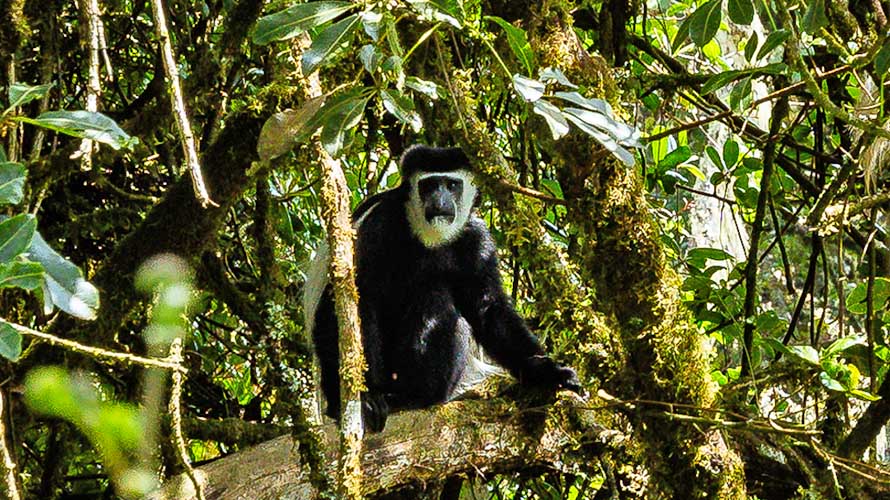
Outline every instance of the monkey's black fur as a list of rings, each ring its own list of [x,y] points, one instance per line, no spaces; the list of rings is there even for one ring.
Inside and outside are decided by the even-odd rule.
[[[463,228],[454,239],[433,247],[425,246],[417,237],[405,209],[412,192],[411,179],[417,174],[469,172],[468,160],[460,149],[414,146],[402,158],[403,181],[397,188],[377,194],[361,204],[352,217],[358,222],[356,248],[357,282],[363,343],[368,369],[366,375],[367,393],[363,395],[363,412],[367,428],[375,432],[383,429],[389,411],[424,407],[445,401],[451,396],[467,365],[468,337],[459,333],[468,325],[474,337],[488,355],[525,385],[580,390],[575,371],[555,362],[545,354],[540,344],[514,309],[501,284],[495,245],[485,224],[476,215],[470,215]],[[321,368],[321,386],[327,401],[327,414],[336,419],[340,414],[338,335],[331,290],[328,284],[318,302],[312,334]]]

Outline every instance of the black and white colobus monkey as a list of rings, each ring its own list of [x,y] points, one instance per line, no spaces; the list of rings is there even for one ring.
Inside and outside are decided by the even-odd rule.
[[[374,195],[359,205],[352,217],[357,231],[356,252],[357,282],[363,343],[368,369],[366,375],[367,393],[363,395],[363,413],[367,428],[375,433],[383,429],[389,410],[420,408],[449,400],[467,372],[472,338],[482,346],[487,354],[525,385],[581,390],[575,371],[552,360],[516,312],[502,287],[494,242],[484,222],[472,213],[478,197],[467,158],[459,148],[437,148],[417,145],[409,149],[401,159],[402,182],[397,188]],[[327,401],[327,414],[337,420],[340,412],[338,334],[331,289],[326,280],[327,254],[322,250],[307,278],[304,309],[321,367],[321,387]]]

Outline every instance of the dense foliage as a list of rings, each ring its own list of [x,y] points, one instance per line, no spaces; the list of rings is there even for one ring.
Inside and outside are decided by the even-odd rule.
[[[600,423],[639,440],[607,448],[579,445],[560,467],[520,461],[481,477],[471,471],[424,486],[446,498],[634,498],[701,494],[771,498],[882,498],[890,488],[885,425],[890,418],[889,343],[890,256],[886,231],[890,153],[890,37],[887,2],[802,0],[505,2],[462,0],[263,2],[244,0],[166,1],[164,26],[150,0],[0,1],[0,392],[5,492],[27,498],[100,498],[107,494],[137,496],[168,476],[284,433],[296,435],[307,463],[318,463],[320,442],[313,431],[313,375],[299,299],[307,263],[324,234],[320,216],[321,152],[341,161],[353,207],[367,196],[398,183],[397,158],[413,142],[462,146],[474,159],[485,196],[480,209],[500,245],[505,285],[550,352],[579,369]],[[186,260],[155,261],[136,279],[140,264],[164,252]],[[735,485],[730,462],[738,455],[746,477]],[[177,106],[172,81],[181,82],[187,116]],[[169,29],[173,67],[166,63],[162,27]],[[313,483],[324,488],[330,478],[314,467]],[[200,152],[200,165],[189,156],[190,139]]]

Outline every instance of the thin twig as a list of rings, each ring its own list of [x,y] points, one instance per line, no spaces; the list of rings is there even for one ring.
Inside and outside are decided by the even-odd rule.
[[[168,408],[171,416],[171,425],[173,433],[173,437],[181,463],[185,470],[195,489],[195,497],[199,500],[204,500],[203,484],[199,480],[190,462],[182,428],[181,399],[183,383],[183,373],[175,370],[172,374],[172,385]],[[177,337],[171,343],[168,357],[171,361],[181,365],[183,359],[182,354],[182,339]]]
[[[216,207],[218,206],[210,197],[203,179],[194,136],[192,131],[184,101],[179,75],[167,25],[162,0],[151,0],[155,21],[156,33],[161,45],[162,60],[169,85],[170,97],[181,139],[181,144],[189,169],[194,189],[201,204],[205,209],[208,205]]]
[[[2,464],[7,495],[10,500],[20,500],[20,496],[16,480],[16,465],[12,458],[6,438],[7,434],[4,423],[5,419],[4,412],[4,394],[0,390],[0,455],[2,455]]]
[[[89,355],[98,358],[102,358],[150,367],[158,368],[186,373],[187,369],[178,364],[168,359],[149,358],[131,354],[107,350],[100,348],[86,345],[70,340],[64,339],[17,324],[9,322],[0,317],[0,323],[4,323],[10,326],[21,334],[38,338],[51,344],[63,347],[75,352]]]

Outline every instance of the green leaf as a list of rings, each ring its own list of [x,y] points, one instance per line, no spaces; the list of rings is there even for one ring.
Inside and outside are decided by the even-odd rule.
[[[355,3],[346,1],[319,1],[298,4],[286,9],[259,19],[253,37],[253,43],[264,45],[277,40],[286,40],[335,18],[353,8]]]
[[[754,13],[754,8],[752,0],[728,0],[727,9],[729,17],[734,23],[742,25],[748,25],[753,21]]]
[[[551,131],[554,140],[561,138],[569,132],[569,126],[566,119],[558,108],[545,100],[542,99],[535,102],[533,106],[533,112],[543,117],[546,121]]]
[[[730,93],[729,103],[731,108],[735,110],[740,110],[743,102],[747,98],[751,96],[752,88],[751,79],[752,81],[751,75],[743,79],[737,84],[735,85]]]
[[[874,62],[876,74],[881,75],[886,79],[886,76],[890,70],[890,40],[887,40],[877,54],[876,54]]]
[[[494,16],[485,16],[486,20],[492,21],[499,25],[506,33],[508,44],[526,71],[526,74],[531,75],[535,66],[535,56],[529,42],[525,31],[514,26],[500,17]]]
[[[309,49],[303,54],[301,62],[302,70],[304,75],[308,76],[321,64],[337,49],[351,37],[357,26],[360,18],[357,14],[353,14],[327,28],[318,35],[313,41]]]
[[[20,83],[16,83],[11,85],[8,92],[9,106],[4,113],[5,114],[14,108],[22,106],[34,100],[43,98],[52,88],[54,84],[48,84],[33,86]]]
[[[849,335],[836,340],[823,350],[822,357],[831,357],[852,347],[858,345],[864,345],[866,342],[864,338],[860,335]]]
[[[463,28],[458,19],[458,16],[455,10],[444,2],[436,0],[408,0],[408,2],[422,17],[433,21],[444,22],[458,29]]]
[[[671,169],[686,161],[691,157],[692,153],[691,149],[687,146],[681,146],[666,154],[658,163],[658,169]]]
[[[75,111],[57,111],[45,112],[35,119],[17,116],[16,120],[45,128],[68,135],[92,140],[109,145],[114,149],[131,149],[137,141],[122,130],[114,120],[100,113],[81,110]]]
[[[808,0],[808,8],[801,21],[801,29],[807,33],[814,33],[823,27],[827,26],[829,22],[825,12],[825,5],[824,0]]]
[[[546,88],[545,84],[539,81],[517,74],[513,74],[512,81],[514,89],[528,102],[534,102],[542,97]]]
[[[94,407],[96,403],[95,398],[76,387],[65,370],[58,367],[39,367],[29,372],[26,376],[24,382],[24,400],[33,411],[56,417],[64,418],[73,422],[78,422],[86,409]]]
[[[757,53],[756,59],[758,60],[763,58],[770,54],[774,49],[785,42],[791,34],[787,29],[779,29],[769,34],[761,47]]]
[[[99,306],[99,292],[92,284],[85,280],[79,268],[56,252],[47,244],[39,233],[35,233],[28,251],[30,260],[40,263],[44,270],[44,295],[54,304],[65,312],[81,319],[95,319]]]
[[[842,392],[846,392],[846,389],[842,383],[833,378],[827,373],[823,370],[819,375],[821,384],[828,389],[833,391]]]
[[[344,146],[346,135],[351,132],[359,123],[370,95],[364,95],[364,89],[356,88],[331,98],[318,115],[322,122],[321,142],[326,151],[332,156],[337,157]]]
[[[742,79],[746,77],[758,76],[766,74],[770,74],[774,75],[787,73],[787,66],[783,63],[773,63],[764,66],[739,70],[731,70],[719,73],[712,76],[708,79],[702,87],[701,94],[705,95],[717,90],[734,81]]]
[[[856,314],[867,314],[867,282],[862,282],[855,287],[846,298],[846,307],[849,312]],[[876,277],[874,282],[873,295],[874,309],[878,310],[882,309],[890,296],[890,279],[882,277]]]
[[[755,53],[759,42],[759,37],[756,31],[752,31],[750,36],[745,45],[744,54],[747,61],[752,62]]]
[[[411,127],[415,133],[421,129],[422,123],[420,116],[415,110],[414,102],[408,97],[402,94],[398,94],[388,89],[384,89],[380,93],[383,103],[385,109],[403,123]]]
[[[788,353],[792,356],[802,361],[816,366],[820,366],[820,357],[818,351],[811,346],[803,345],[805,346],[788,346]]]
[[[882,399],[881,397],[865,391],[857,389],[853,389],[849,391],[849,394],[860,399],[867,401],[873,402]]]
[[[439,88],[436,83],[418,78],[413,76],[408,76],[405,81],[405,85],[413,90],[421,93],[434,100],[439,99]]]
[[[325,102],[325,96],[320,96],[304,102],[302,106],[295,110],[289,109],[275,114],[267,120],[261,131],[257,146],[257,151],[260,159],[266,161],[280,156],[290,151],[294,145],[308,138],[318,127],[317,123],[313,126],[313,118]]]
[[[39,263],[26,261],[14,261],[8,263],[0,264],[0,289],[5,288],[20,288],[28,290],[33,290],[38,288],[42,285],[44,271],[42,267]]]
[[[689,35],[695,44],[700,47],[704,47],[715,35],[719,29],[722,18],[722,12],[721,8],[722,0],[711,0],[700,7],[690,16]]]
[[[370,10],[360,13],[363,29],[368,36],[375,42],[379,41],[380,31],[380,24],[383,18],[383,15],[377,12]]]
[[[8,263],[27,250],[32,241],[36,232],[37,220],[32,214],[21,214],[13,217],[7,218],[0,223],[0,264]]]
[[[374,45],[366,44],[359,51],[359,58],[362,63],[365,70],[369,73],[373,75],[379,66],[383,56],[376,48]]]
[[[737,142],[733,140],[729,139],[724,143],[723,152],[723,161],[726,167],[730,168],[734,166],[738,160],[739,156],[739,146]]]
[[[26,170],[24,166],[18,163],[6,162],[0,162],[0,205],[5,204],[10,204],[15,205],[21,202],[23,195],[23,188],[26,177]]]
[[[676,53],[685,43],[689,36],[690,25],[692,24],[692,20],[694,16],[694,12],[693,15],[688,16],[681,24],[676,33],[672,42],[671,47],[672,53]]]
[[[8,323],[0,321],[0,356],[1,356],[11,361],[17,361],[22,351],[22,335],[10,325]]]

